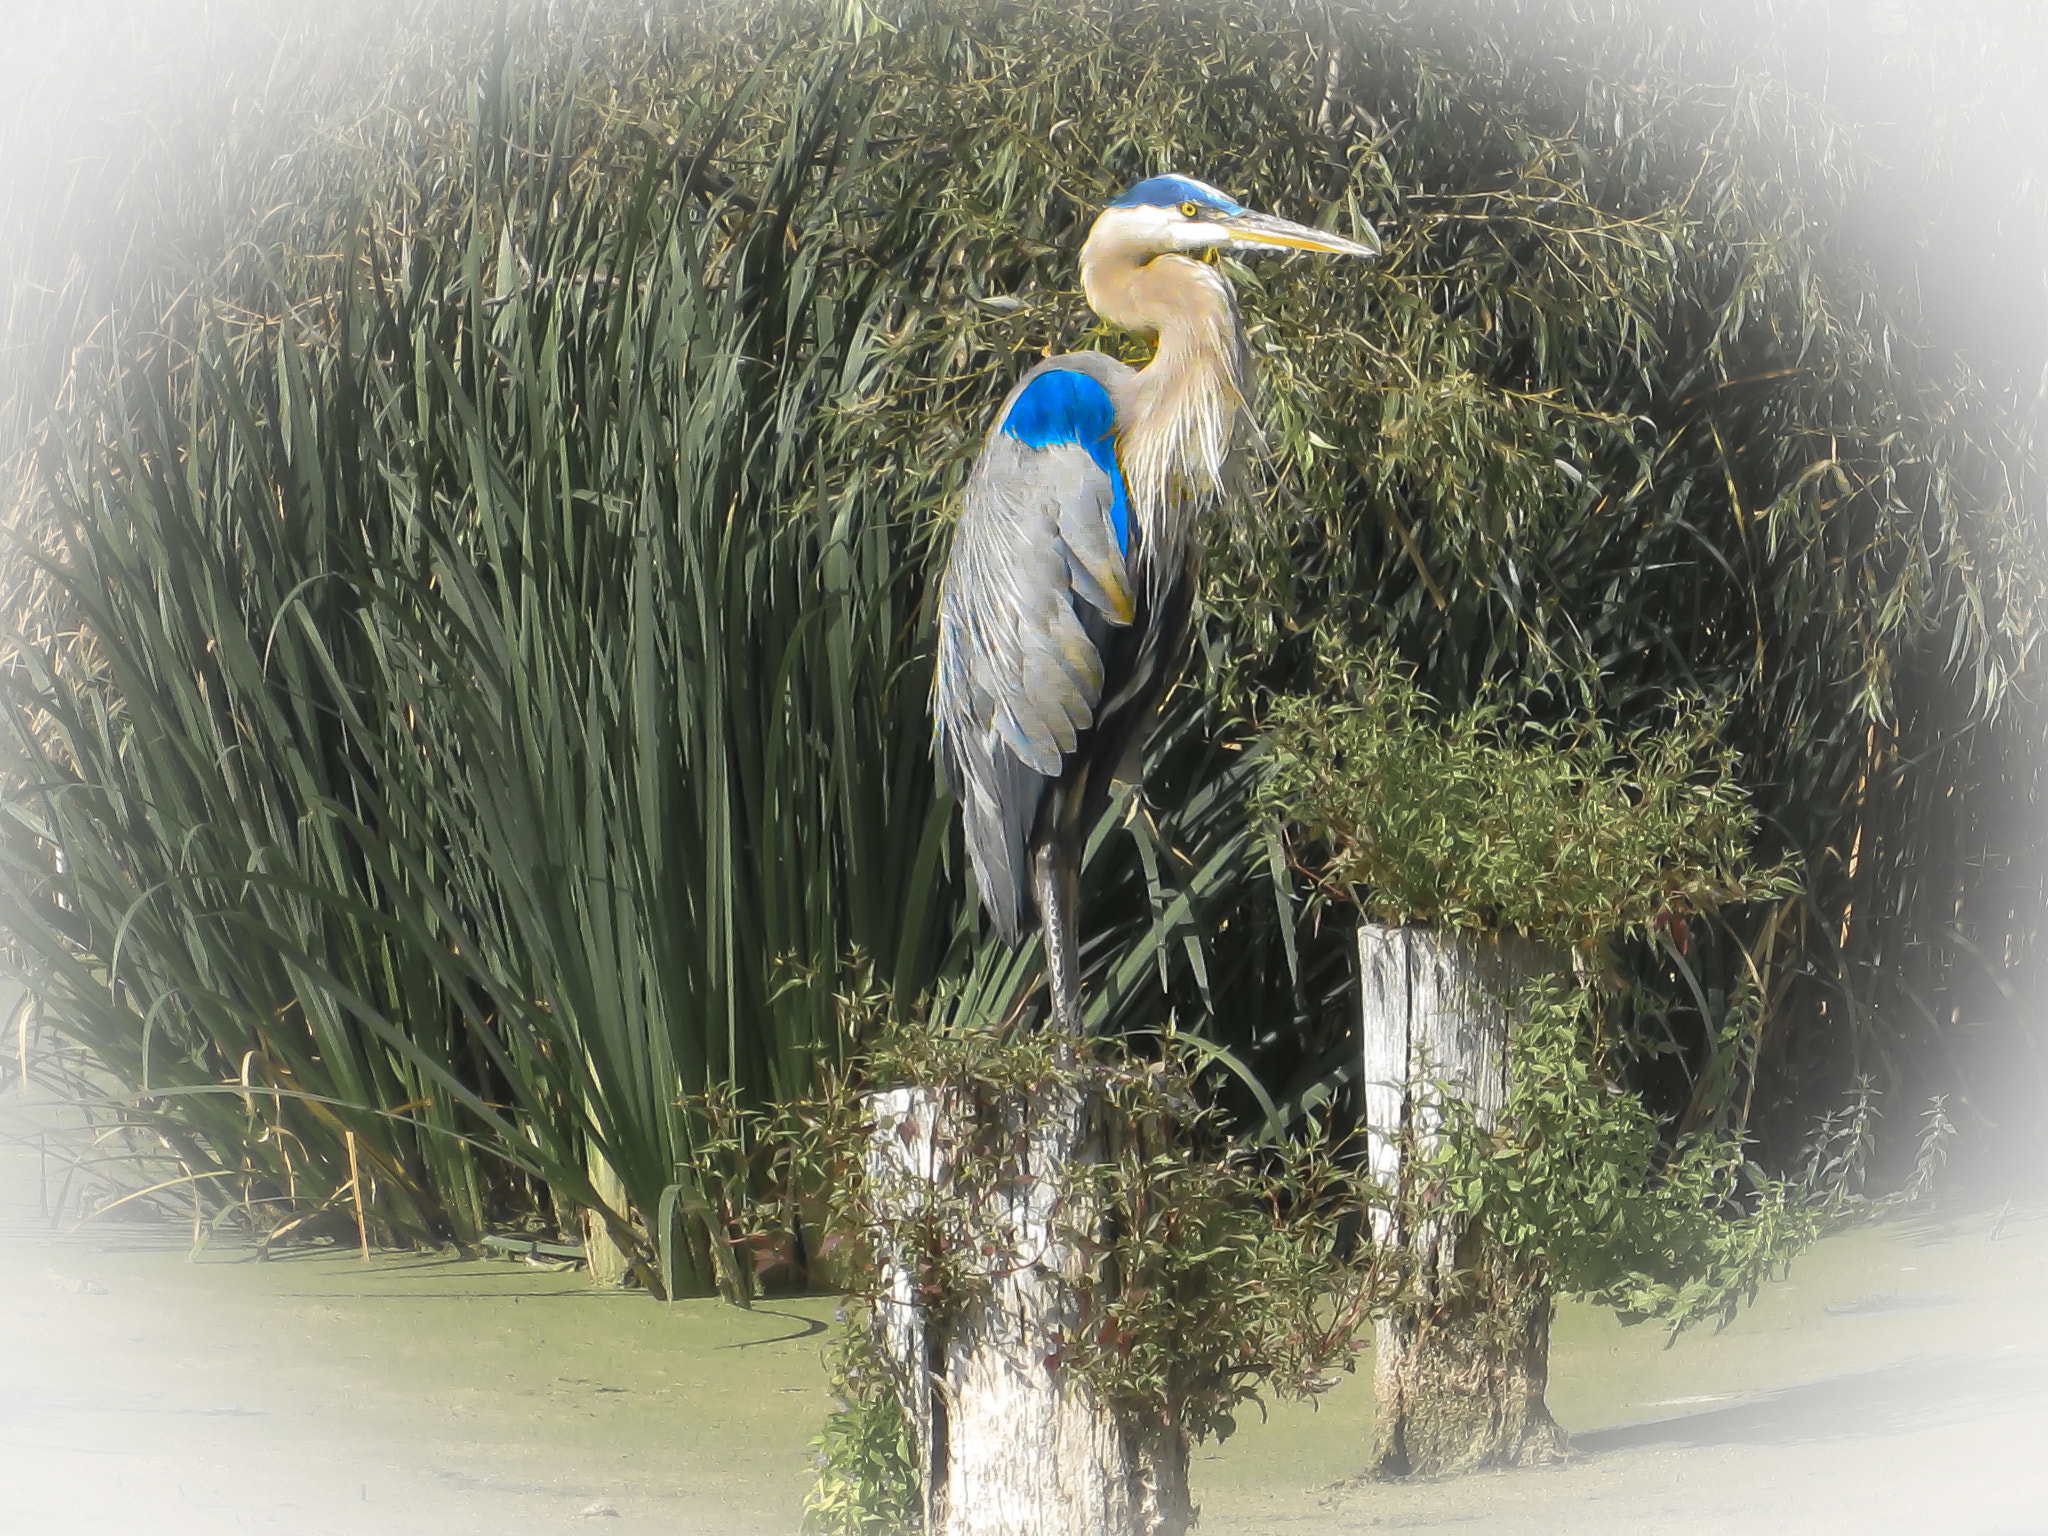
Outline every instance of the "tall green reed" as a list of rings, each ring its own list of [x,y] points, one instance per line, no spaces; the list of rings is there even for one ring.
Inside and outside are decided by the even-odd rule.
[[[579,146],[592,129],[574,88],[486,89],[470,193],[419,239],[361,227],[325,288],[263,287],[234,321],[195,326],[191,361],[116,360],[94,414],[50,418],[42,475],[71,557],[45,563],[101,649],[103,673],[79,678],[30,646],[9,676],[12,799],[0,913],[55,1014],[135,1088],[134,1112],[251,1213],[340,1209],[350,1143],[371,1157],[374,1212],[396,1234],[466,1237],[550,1194],[597,1212],[651,1286],[748,1288],[720,1259],[725,1220],[700,1094],[721,1089],[755,1104],[796,1096],[838,1046],[833,987],[847,956],[870,956],[906,1008],[943,986],[954,1016],[1014,1018],[1036,984],[1036,960],[983,945],[929,763],[926,703],[932,516],[963,456],[861,455],[901,318],[904,279],[935,260],[917,178],[878,176],[866,129],[881,71],[860,44],[790,37],[702,97],[626,174],[592,179]],[[1148,842],[1191,842],[1198,856],[1113,869],[1091,963],[1105,976],[1095,1011],[1141,1021],[1161,1010],[1165,946],[1201,961],[1199,902],[1222,902],[1248,843],[1214,792],[1195,796]]]

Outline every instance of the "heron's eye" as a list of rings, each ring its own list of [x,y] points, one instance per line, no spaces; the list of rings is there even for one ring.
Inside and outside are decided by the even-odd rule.
[[[1185,201],[1180,206],[1180,211],[1184,217],[1192,220],[1200,216],[1202,211],[1200,205],[1193,201]]]

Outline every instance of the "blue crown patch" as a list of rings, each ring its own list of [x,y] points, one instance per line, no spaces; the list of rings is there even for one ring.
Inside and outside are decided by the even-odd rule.
[[[1145,206],[1177,207],[1183,203],[1192,202],[1214,213],[1232,215],[1244,212],[1244,207],[1212,187],[1183,176],[1169,174],[1152,177],[1138,182],[1107,205],[1113,209]]]

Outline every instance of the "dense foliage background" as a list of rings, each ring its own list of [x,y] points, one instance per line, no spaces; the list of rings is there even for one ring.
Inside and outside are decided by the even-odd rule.
[[[1179,168],[1291,217],[1376,224],[1389,248],[1378,270],[1234,266],[1259,362],[1270,451],[1256,504],[1213,540],[1199,653],[1158,743],[1144,805],[1118,805],[1089,866],[1091,1022],[1137,1032],[1177,1024],[1227,1051],[1248,1129],[1344,1092],[1354,1067],[1345,922],[1308,904],[1280,828],[1248,812],[1267,701],[1314,686],[1317,648],[1390,647],[1449,711],[1509,685],[1540,714],[1552,676],[1619,732],[1669,725],[1678,693],[1715,702],[1766,865],[1788,860],[1804,889],[1614,956],[1643,986],[1622,1060],[1668,1132],[1748,1124],[1780,1163],[1861,1075],[1905,1109],[1949,1092],[1967,1151],[2013,1155],[2042,1135],[2041,974],[2043,179],[2010,155],[2044,96],[2019,6],[1895,7],[1852,35],[1817,5],[1498,0],[1360,5],[973,3],[469,7],[397,1],[273,30],[222,6],[189,42],[209,67],[126,83],[119,35],[98,54],[112,110],[49,154],[50,80],[24,81],[9,133],[5,421],[11,509],[2,926],[46,1028],[119,1078],[130,1123],[164,1137],[206,1199],[268,1228],[337,1207],[358,1145],[388,1232],[463,1237],[557,1201],[607,1208],[618,1236],[700,1286],[743,1160],[691,1096],[719,1084],[756,1103],[793,1093],[838,1045],[833,991],[855,953],[899,1002],[978,1022],[1031,1009],[1035,962],[985,940],[926,754],[929,585],[950,502],[995,402],[1030,358],[1083,345],[1142,354],[1081,306],[1073,256],[1096,206],[1139,175]]]

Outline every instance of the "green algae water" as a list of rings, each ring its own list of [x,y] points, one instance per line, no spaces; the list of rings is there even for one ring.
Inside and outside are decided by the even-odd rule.
[[[0,1150],[0,1306],[9,1368],[0,1381],[8,1533],[281,1531],[410,1534],[632,1531],[738,1536],[796,1533],[811,1474],[809,1442],[829,1410],[825,1369],[837,1297],[772,1298],[750,1313],[710,1300],[664,1304],[516,1262],[312,1247],[262,1261],[232,1245],[190,1251],[190,1230],[104,1221],[67,1236],[40,1220],[34,1148],[18,1141]],[[1203,1532],[1242,1536],[1380,1528],[1694,1532],[1793,1529],[1904,1529],[1878,1515],[1914,1507],[1884,1481],[1953,1451],[2000,1464],[1970,1485],[1984,1521],[1944,1519],[1948,1531],[2038,1529],[2000,1523],[2001,1497],[2048,1506],[2037,1447],[2048,1443],[2048,1209],[2034,1205],[1897,1221],[1823,1242],[1727,1329],[1679,1338],[1566,1302],[1553,1335],[1551,1404],[1584,1455],[1565,1467],[1412,1486],[1355,1483],[1371,1434],[1370,1358],[1315,1405],[1279,1404],[1223,1444],[1197,1447],[1193,1478]]]

